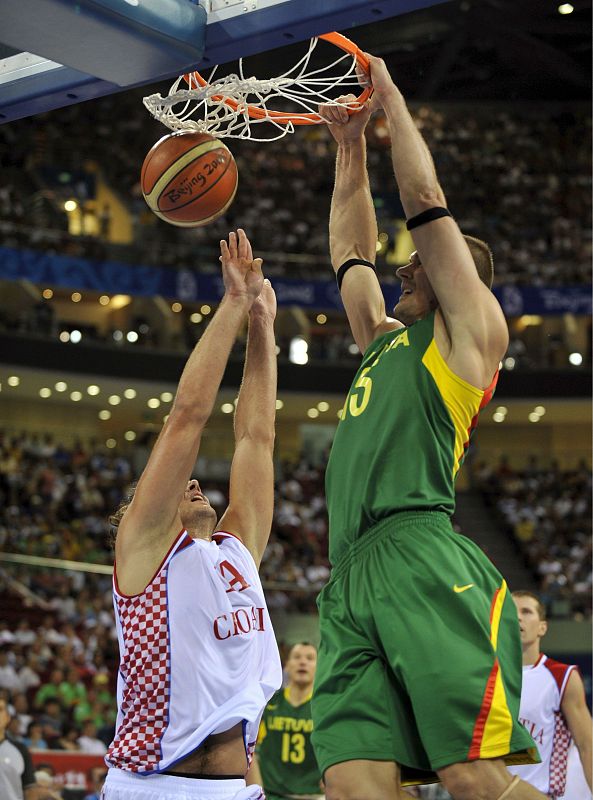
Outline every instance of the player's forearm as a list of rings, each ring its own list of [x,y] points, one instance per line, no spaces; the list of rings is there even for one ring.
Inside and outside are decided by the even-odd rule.
[[[446,205],[446,200],[438,179],[431,154],[406,105],[404,97],[395,86],[387,97],[381,99],[388,123],[392,145],[392,158],[394,171],[406,217],[411,217],[430,207]]]
[[[229,297],[225,296],[209,325],[188,359],[182,374],[171,413],[180,412],[187,414],[191,419],[205,422],[211,414],[231,350],[241,326],[245,321],[249,306],[247,298]]]
[[[329,229],[331,261],[335,271],[347,260],[357,258],[373,262],[376,256],[377,224],[370,188],[366,164],[366,143],[362,136],[361,139],[339,145],[337,154],[335,184],[331,205]]]
[[[242,383],[240,389],[234,423],[236,440],[248,436],[254,440],[268,443],[273,447],[275,428],[275,419],[277,383],[277,360],[273,319],[264,313],[250,314],[246,357]]]

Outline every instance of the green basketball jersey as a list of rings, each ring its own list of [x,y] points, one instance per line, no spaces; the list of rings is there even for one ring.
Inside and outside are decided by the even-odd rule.
[[[270,700],[266,706],[259,729],[257,752],[262,777],[264,792],[281,796],[304,794],[319,794],[321,777],[311,744],[311,734],[313,727],[310,698],[296,708],[288,701],[288,689],[280,689]]]
[[[454,509],[454,479],[464,457],[479,412],[489,401],[494,391],[497,375],[487,390],[483,391],[471,385],[453,373],[439,352],[434,337],[434,311],[428,316],[408,327],[385,333],[372,342],[366,351],[347,398],[333,443],[326,475],[326,492],[330,525],[330,561],[335,565],[353,542],[380,520],[398,511],[424,510],[443,511],[451,515]]]

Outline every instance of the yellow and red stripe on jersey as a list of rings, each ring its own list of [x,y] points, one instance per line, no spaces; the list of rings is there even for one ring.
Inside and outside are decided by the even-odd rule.
[[[455,432],[454,453],[452,473],[454,479],[463,461],[469,442],[472,431],[476,427],[479,413],[490,401],[494,392],[498,378],[498,370],[487,390],[480,390],[455,374],[446,362],[438,349],[435,339],[433,338],[423,357],[422,362],[433,378],[453,423]]]
[[[509,752],[513,726],[513,721],[508,706],[499,661],[496,657],[487,682],[481,707],[476,721],[468,755],[468,759],[489,758],[505,755]],[[496,653],[501,616],[507,592],[507,583],[503,580],[500,588],[496,590],[491,603],[490,620],[490,638],[494,653]]]

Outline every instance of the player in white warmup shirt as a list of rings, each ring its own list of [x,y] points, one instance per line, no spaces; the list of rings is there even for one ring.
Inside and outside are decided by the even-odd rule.
[[[549,658],[540,652],[540,641],[547,631],[544,608],[536,595],[525,591],[512,593],[518,612],[523,654],[523,679],[520,708],[520,720],[536,742],[542,760],[540,764],[508,768],[512,772],[555,800],[591,800],[592,718],[586,705],[583,683],[576,666],[564,664]]]
[[[173,406],[131,499],[111,518],[118,531],[115,544],[114,601],[120,650],[116,733],[105,760],[110,767],[102,796],[106,800],[256,800],[264,795],[258,786],[246,786],[244,778],[253,751],[262,711],[283,680],[280,659],[257,570],[270,533],[273,509],[273,452],[276,391],[276,358],[273,328],[277,302],[270,282],[263,279],[261,259],[254,259],[247,236],[240,230],[221,243],[221,259],[225,293],[217,311],[185,365]],[[192,474],[205,425],[211,413],[233,343],[246,318],[249,326],[246,360],[235,416],[235,448],[231,469],[228,507],[220,521]]]

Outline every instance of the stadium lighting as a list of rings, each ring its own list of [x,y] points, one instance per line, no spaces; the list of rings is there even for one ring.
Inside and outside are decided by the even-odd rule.
[[[82,338],[82,334],[79,330],[75,329],[70,332],[70,341],[73,343],[78,343],[80,342]]]
[[[39,390],[39,394],[43,399],[48,398],[52,395],[51,389],[47,388],[48,387],[44,387]]]
[[[77,402],[81,400],[82,398],[82,394],[80,391],[76,390],[72,392],[71,391],[70,397],[72,401]]]
[[[329,405],[330,404],[325,401],[320,401],[317,405],[318,410],[323,413],[328,411],[330,407]]]
[[[544,406],[539,405],[534,408],[534,413],[536,413],[540,416],[543,416],[546,412],[546,410]]]
[[[68,386],[64,381],[57,381],[55,385],[55,390],[59,392],[64,392],[67,390]]]
[[[529,421],[533,423],[539,422],[540,418],[540,415],[535,412],[531,412],[528,416]]]
[[[309,408],[307,412],[308,416],[313,419],[318,417],[319,416],[319,412],[317,408]]]
[[[159,399],[154,397],[150,398],[147,402],[147,406],[152,409],[155,409],[159,407],[161,403]]]
[[[137,394],[136,390],[132,388],[126,388],[123,393],[125,398],[130,400],[135,398]]]
[[[280,410],[284,407],[284,403],[281,399],[277,399],[276,402],[276,410]]]
[[[495,411],[493,415],[493,421],[499,423],[504,422],[505,418],[505,414],[499,411]]]
[[[234,407],[233,403],[223,403],[221,407],[221,409],[222,413],[227,414],[232,413],[234,409]]]
[[[575,366],[579,366],[582,364],[583,360],[582,354],[578,352],[574,352],[569,355],[569,359],[570,364]]]
[[[70,212],[75,211],[78,207],[78,203],[74,200],[71,199],[64,202],[64,210],[68,212]]]
[[[87,388],[87,393],[91,396],[95,396],[99,394],[100,390],[99,386],[95,385],[89,385]]]
[[[291,340],[289,348],[289,359],[292,363],[302,365],[306,364],[308,361],[308,345],[305,339],[301,337],[296,337]]]
[[[130,442],[135,440],[136,438],[136,434],[133,430],[129,430],[125,432],[124,436],[125,440]]]
[[[117,395],[110,395],[108,399],[108,403],[111,405],[115,406],[120,404],[121,400],[121,398]]]
[[[559,14],[563,15],[567,15],[572,13],[574,11],[574,7],[572,4],[568,3],[564,3],[558,6],[558,10]]]
[[[325,314],[321,313],[317,315],[316,320],[318,324],[322,325],[326,323],[327,321],[327,317]]]
[[[14,376],[9,376],[7,380],[8,385],[14,388],[14,387],[18,387],[20,383],[20,378],[17,376],[12,375]]]
[[[127,333],[126,337],[128,341],[128,342],[133,343],[137,342],[139,337],[138,338],[138,333],[132,330]]]
[[[111,417],[111,413],[108,409],[104,409],[100,411],[99,410],[98,416],[100,420],[106,421],[110,419]]]

